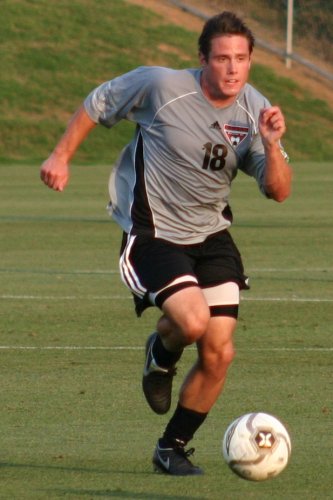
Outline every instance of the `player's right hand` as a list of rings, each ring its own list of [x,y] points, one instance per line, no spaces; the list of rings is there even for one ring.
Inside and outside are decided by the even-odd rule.
[[[61,160],[53,154],[41,165],[40,176],[41,179],[48,187],[57,191],[63,191],[68,183],[69,179],[69,167],[68,163]]]

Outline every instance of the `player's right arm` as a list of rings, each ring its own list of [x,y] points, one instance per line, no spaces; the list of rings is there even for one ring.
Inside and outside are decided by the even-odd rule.
[[[96,124],[89,116],[82,105],[72,117],[64,134],[59,141],[54,150],[41,166],[40,175],[42,181],[49,187],[58,191],[63,191],[67,184],[69,179],[69,165],[71,160],[78,148]]]

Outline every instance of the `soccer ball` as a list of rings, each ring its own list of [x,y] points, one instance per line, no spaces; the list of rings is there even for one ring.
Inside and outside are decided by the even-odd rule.
[[[233,472],[245,479],[255,481],[262,481],[278,475],[287,465],[291,454],[291,441],[287,430],[283,424],[274,416],[264,413],[247,413],[231,423],[224,434],[222,446],[223,455],[226,462]]]

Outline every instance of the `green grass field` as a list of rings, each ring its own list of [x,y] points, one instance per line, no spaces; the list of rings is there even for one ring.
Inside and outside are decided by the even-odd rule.
[[[158,316],[158,311],[151,309],[139,320],[134,315],[131,299],[118,274],[119,229],[106,215],[108,166],[74,167],[71,182],[65,193],[54,193],[39,182],[39,166],[1,166],[0,222],[1,226],[1,324],[0,499],[84,499],[177,500],[194,499],[207,500],[332,499],[332,382],[333,348],[332,344],[333,292],[332,170],[330,164],[300,163],[294,165],[295,185],[292,197],[282,205],[263,199],[252,181],[241,174],[235,182],[232,203],[236,218],[232,233],[241,250],[252,287],[243,296],[236,339],[237,354],[223,394],[194,441],[196,463],[206,469],[203,478],[173,478],[152,473],[151,456],[156,440],[164,428],[169,416],[158,416],[149,411],[141,392],[143,345]],[[242,413],[258,410],[273,413],[286,423],[291,433],[293,446],[292,460],[280,477],[262,483],[245,482],[229,471],[221,456],[221,439],[228,424]],[[184,355],[175,383],[174,405],[178,386],[196,353],[190,348]]]

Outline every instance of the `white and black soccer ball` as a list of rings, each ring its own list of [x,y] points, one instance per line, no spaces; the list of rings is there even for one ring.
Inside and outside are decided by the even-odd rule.
[[[269,414],[259,412],[246,414],[238,418],[229,425],[224,435],[222,446],[223,456],[226,462],[233,472],[246,480],[261,481],[277,476],[287,465],[289,461],[291,452],[291,442],[289,434],[283,423],[275,417]]]

